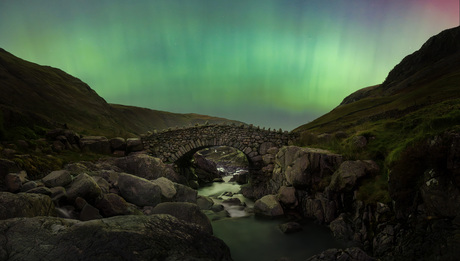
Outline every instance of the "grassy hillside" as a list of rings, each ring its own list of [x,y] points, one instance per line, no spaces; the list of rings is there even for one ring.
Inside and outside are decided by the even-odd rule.
[[[402,153],[410,147],[413,151],[415,145],[451,130],[460,130],[460,28],[458,27],[443,32],[433,37],[418,51],[407,57],[390,72],[386,80],[380,85],[364,88],[346,97],[340,105],[325,115],[307,124],[301,126],[292,131],[301,135],[297,145],[322,147],[341,153],[350,159],[375,159],[383,169],[380,176],[367,181],[361,189],[362,197],[368,200],[389,200],[387,189],[388,174],[401,157]],[[364,147],[356,145],[359,136],[365,137],[367,143]]]
[[[215,123],[229,121],[225,119],[193,114],[177,114],[127,106],[109,104],[85,83],[61,70],[47,66],[43,66],[20,59],[0,48],[0,134],[0,138],[12,139],[27,136],[27,132],[36,132],[41,128],[52,128],[66,126],[82,134],[105,135],[110,137],[117,136],[127,137],[145,133],[150,130],[201,123],[208,121]]]

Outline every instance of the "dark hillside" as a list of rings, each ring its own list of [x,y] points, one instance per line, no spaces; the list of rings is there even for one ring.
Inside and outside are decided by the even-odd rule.
[[[66,126],[83,134],[88,134],[114,136],[129,136],[138,135],[154,129],[162,129],[171,127],[188,125],[207,122],[216,123],[229,121],[225,119],[195,114],[180,114],[164,112],[130,106],[114,105],[109,104],[85,83],[61,70],[47,66],[43,66],[20,59],[0,48],[0,118],[4,132],[16,133],[19,127],[32,129],[61,127]]]

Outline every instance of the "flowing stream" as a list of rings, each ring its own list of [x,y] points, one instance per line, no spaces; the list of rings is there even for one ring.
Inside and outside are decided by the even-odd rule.
[[[286,257],[293,261],[304,260],[329,248],[339,248],[344,246],[334,239],[331,233],[327,227],[316,224],[312,221],[306,220],[299,222],[302,227],[301,231],[289,234],[285,234],[279,229],[279,225],[289,221],[285,219],[271,219],[255,217],[252,210],[255,203],[239,194],[240,186],[235,182],[230,181],[233,174],[223,177],[224,182],[215,182],[198,190],[199,195],[207,196],[213,199],[215,205],[219,204],[223,205],[230,217],[218,217],[210,210],[206,212],[211,220],[215,236],[223,240],[229,247],[231,251],[232,257],[235,261],[258,260],[277,260],[283,257]],[[224,203],[229,199],[234,199],[238,198],[243,204],[238,204]]]

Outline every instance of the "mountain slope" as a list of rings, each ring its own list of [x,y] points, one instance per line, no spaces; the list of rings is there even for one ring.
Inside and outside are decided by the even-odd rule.
[[[31,127],[35,125],[47,128],[65,125],[72,129],[88,134],[93,134],[113,136],[124,136],[144,133],[150,130],[201,123],[208,121],[214,123],[229,121],[225,119],[193,114],[176,114],[128,106],[114,105],[109,104],[85,83],[61,70],[47,66],[42,66],[20,59],[0,48],[0,119],[3,119],[3,126],[6,130],[16,126],[26,126]]]
[[[460,98],[460,88],[458,84],[460,80],[460,26],[444,31],[437,35],[432,37],[417,51],[403,59],[388,75],[386,79],[382,84],[361,89],[345,98],[341,104],[330,112],[311,122],[296,128],[293,132],[314,132],[318,133],[342,131],[353,132],[353,128],[366,122],[387,118],[399,118],[411,112],[449,100]]]
[[[460,136],[460,27],[446,30],[431,38],[417,51],[403,59],[400,64],[396,65],[382,84],[361,89],[345,98],[341,104],[330,112],[311,122],[296,128],[293,132],[300,135],[296,145],[326,148],[343,155],[348,159],[371,159],[377,162],[381,168],[380,175],[363,180],[358,190],[357,199],[370,203],[396,201],[395,209],[399,213],[405,213],[416,208],[417,194],[426,180],[426,173],[434,169],[438,175],[445,175],[460,188],[460,183],[455,157],[455,137]]]

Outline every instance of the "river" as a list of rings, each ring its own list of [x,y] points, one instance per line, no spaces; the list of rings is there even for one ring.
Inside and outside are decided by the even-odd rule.
[[[198,190],[198,194],[212,198],[215,204],[222,204],[231,217],[227,218],[222,218],[212,221],[214,235],[223,240],[229,247],[234,261],[264,260],[262,261],[277,260],[284,257],[290,258],[288,260],[296,261],[304,260],[329,248],[340,248],[344,246],[334,239],[330,231],[327,227],[316,224],[311,220],[304,220],[299,222],[303,228],[301,231],[289,234],[285,234],[279,229],[279,225],[288,222],[286,218],[275,219],[271,219],[255,217],[252,211],[254,202],[244,197],[239,192],[241,187],[235,182],[230,182],[231,175],[223,177],[224,182],[215,182]],[[247,206],[245,207],[222,203],[224,199],[238,198]],[[211,220],[217,218],[211,211],[205,211]]]

